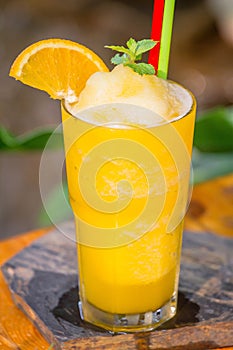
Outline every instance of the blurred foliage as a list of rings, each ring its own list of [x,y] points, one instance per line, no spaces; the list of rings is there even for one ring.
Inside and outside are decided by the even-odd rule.
[[[233,152],[233,106],[229,107],[225,107],[219,106],[206,111],[199,114],[196,120],[194,138],[194,148],[196,148],[203,153],[213,153]],[[58,149],[63,147],[62,131],[51,127],[52,128],[36,129],[24,135],[16,136],[11,133],[4,127],[0,125],[0,151],[20,151],[43,150],[50,138],[49,145],[50,149]]]
[[[199,115],[195,125],[194,144],[200,151],[205,152],[229,152],[233,151],[233,107],[217,107]]]
[[[205,153],[201,152],[196,148],[194,146],[192,159],[193,177],[193,183],[194,185],[214,178],[232,173],[233,173],[233,152],[215,153]]]
[[[70,206],[64,205],[64,197],[69,202],[68,186],[66,181],[64,181],[61,185],[57,186],[49,193],[44,206],[39,214],[38,218],[38,222],[39,226],[47,226],[51,224],[58,224],[72,218],[73,214]]]
[[[216,177],[228,174],[233,172],[233,107],[223,107],[216,107],[198,115],[195,126],[194,141],[194,146],[192,158],[193,174],[194,174],[193,179],[194,184],[200,183]]]
[[[36,129],[23,135],[16,136],[11,133],[4,127],[0,125],[0,151],[24,151],[39,150],[43,150],[51,136],[53,133],[53,136],[49,144],[51,149],[57,149],[63,146],[62,134],[60,131],[56,131],[52,128]]]
[[[217,107],[199,114],[195,124],[194,145],[192,160],[193,174],[193,183],[195,184],[206,181],[213,178],[233,172],[233,106],[229,107]],[[38,129],[23,135],[19,136],[12,135],[6,128],[0,126],[0,151],[33,151],[38,150],[42,151],[50,138],[49,149],[58,149],[63,147],[62,131],[56,130],[53,128]],[[56,222],[65,220],[72,215],[71,210],[66,209],[61,205],[64,197],[68,198],[68,191],[67,184],[65,181],[59,188],[55,188],[49,195],[47,199],[46,206],[48,213],[54,213],[53,218]],[[40,225],[47,225],[50,223],[49,216],[44,209],[40,214],[39,221]]]

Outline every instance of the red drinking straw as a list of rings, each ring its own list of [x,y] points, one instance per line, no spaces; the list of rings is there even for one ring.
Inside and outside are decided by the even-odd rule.
[[[149,63],[153,65],[157,73],[158,70],[159,58],[162,29],[163,20],[164,8],[164,4],[165,0],[154,0],[154,8],[153,13],[152,24],[151,39],[158,41],[157,45],[151,50],[150,49],[149,58]]]
[[[167,78],[168,66],[170,51],[171,39],[173,23],[175,0],[154,0],[154,8],[152,24],[152,32],[151,36],[153,40],[160,41],[151,51],[149,57],[149,61],[154,67],[157,73],[157,76],[165,79]]]

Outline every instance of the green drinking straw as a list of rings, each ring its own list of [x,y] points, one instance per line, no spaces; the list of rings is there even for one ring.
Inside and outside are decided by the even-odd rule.
[[[159,56],[158,67],[157,76],[164,79],[167,79],[168,69],[169,57],[170,53],[171,39],[172,34],[173,22],[175,4],[175,0],[165,0],[164,9],[163,19],[162,30],[160,46],[160,51]]]

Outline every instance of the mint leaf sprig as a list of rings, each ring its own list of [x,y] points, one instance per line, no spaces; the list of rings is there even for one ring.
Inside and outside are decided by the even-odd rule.
[[[150,64],[141,62],[142,63],[136,63],[136,61],[141,61],[143,53],[147,52],[153,48],[158,42],[150,39],[145,39],[138,41],[132,38],[130,38],[125,45],[128,47],[111,45],[112,46],[106,45],[105,48],[109,48],[113,50],[119,52],[111,59],[111,63],[117,65],[122,64],[131,68],[136,72],[141,75],[147,74],[150,75],[154,75],[155,71],[154,67]]]

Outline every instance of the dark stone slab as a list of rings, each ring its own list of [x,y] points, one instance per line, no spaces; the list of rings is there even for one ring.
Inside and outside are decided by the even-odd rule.
[[[78,298],[77,275],[77,261],[74,237],[74,229],[72,224],[64,224],[61,232],[55,229],[33,243],[11,259],[2,267],[3,273],[12,293],[15,302],[31,319],[50,343],[56,344],[57,348],[72,340],[84,338],[111,337],[108,333],[90,325],[84,324],[80,318],[77,306]],[[194,325],[216,325],[217,322],[226,323],[228,327],[231,322],[233,331],[233,240],[206,233],[200,234],[184,232],[180,281],[178,311],[176,317],[159,328],[164,330],[183,327],[187,329]],[[216,337],[220,336],[219,327]],[[230,338],[233,335],[228,332]]]

